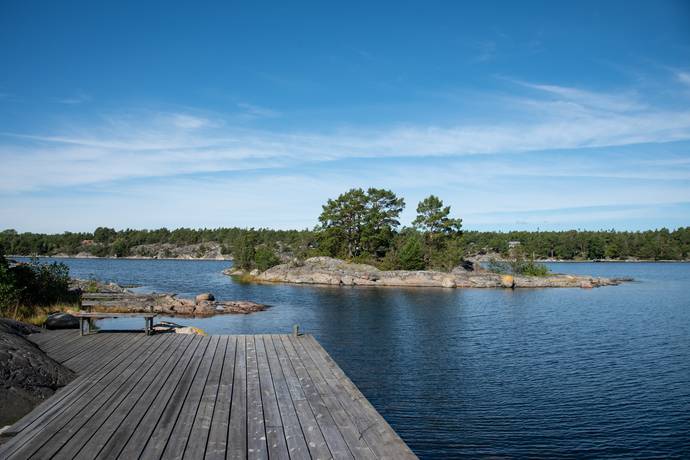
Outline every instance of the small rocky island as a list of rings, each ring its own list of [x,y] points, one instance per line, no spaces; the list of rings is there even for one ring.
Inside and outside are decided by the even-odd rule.
[[[262,304],[244,300],[218,301],[212,293],[199,294],[193,299],[181,298],[172,293],[152,293],[148,294],[136,293],[114,283],[103,283],[92,280],[82,280],[74,279],[71,284],[72,288],[81,290],[81,306],[85,309],[98,312],[125,313],[158,313],[171,316],[212,316],[218,314],[247,314],[265,310],[267,306]]]
[[[426,270],[410,271],[403,270],[383,271],[371,265],[351,263],[328,257],[312,257],[300,263],[292,262],[277,265],[263,272],[254,271],[248,274],[241,270],[230,268],[223,273],[233,276],[242,275],[244,279],[257,282],[358,286],[434,287],[445,288],[587,288],[616,285],[629,280],[558,274],[544,276],[502,275],[483,270],[478,264],[469,263],[463,266],[459,266],[450,272],[443,272]]]

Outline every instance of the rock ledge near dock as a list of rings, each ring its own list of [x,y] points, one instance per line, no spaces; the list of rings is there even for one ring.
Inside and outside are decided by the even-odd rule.
[[[218,314],[247,314],[265,310],[268,306],[254,302],[245,300],[218,300],[210,293],[198,294],[195,299],[182,298],[173,293],[136,293],[113,283],[106,284],[90,280],[73,280],[72,287],[82,290],[82,308],[98,312],[127,313],[159,313],[164,315],[183,316],[210,316]]]

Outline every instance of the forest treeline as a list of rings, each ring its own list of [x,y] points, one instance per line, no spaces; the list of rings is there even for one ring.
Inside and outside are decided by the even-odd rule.
[[[222,244],[224,254],[230,254],[241,239],[249,236],[261,244],[277,248],[288,248],[307,252],[310,244],[315,242],[315,232],[310,230],[295,230],[247,229],[246,228],[191,229],[121,230],[99,228],[94,232],[67,232],[59,234],[19,233],[13,230],[0,231],[0,245],[5,254],[22,255],[48,255],[63,254],[74,255],[85,252],[98,256],[127,256],[131,248],[138,245],[170,243],[180,245],[216,242]],[[671,231],[665,229],[631,232],[609,231],[587,231],[529,232],[525,231],[493,232],[464,231],[461,240],[465,256],[491,252],[507,254],[510,241],[519,241],[525,251],[539,259],[548,258],[570,260],[603,259],[684,260],[690,258],[690,226]],[[85,247],[81,242],[92,240],[96,243]],[[96,237],[107,232],[107,237]]]
[[[538,259],[584,260],[690,260],[690,226],[671,231],[665,228],[645,231],[551,231],[529,232],[525,231],[491,232],[462,230],[462,220],[452,216],[450,206],[444,206],[441,199],[432,195],[417,205],[417,216],[410,227],[401,227],[398,218],[405,205],[404,200],[388,190],[372,189],[352,189],[325,203],[317,226],[312,230],[277,230],[262,228],[169,229],[141,230],[99,227],[92,232],[67,232],[59,234],[19,233],[11,229],[0,232],[0,253],[16,255],[45,255],[89,253],[95,256],[126,257],[138,246],[153,244],[172,244],[178,246],[211,243],[220,243],[223,253],[251,263],[256,254],[274,264],[278,259],[270,257],[269,253],[282,257],[304,258],[317,255],[325,255],[375,264],[388,269],[416,269],[427,268],[450,269],[462,259],[479,254],[508,254],[517,247],[528,257]]]
[[[490,252],[506,254],[511,241],[519,241],[525,251],[540,259],[550,258],[567,260],[606,259],[682,260],[690,258],[690,227],[683,227],[673,231],[662,229],[631,232],[610,230],[604,231],[546,231],[536,232],[520,231],[496,232],[464,231],[461,240],[466,256]],[[315,241],[315,232],[311,230],[296,230],[250,229],[234,227],[230,228],[202,229],[183,228],[172,230],[164,228],[153,230],[119,230],[100,228],[93,232],[65,232],[60,234],[20,233],[10,229],[0,232],[0,245],[6,254],[21,255],[52,255],[61,253],[71,255],[84,252],[103,257],[112,256],[127,256],[131,248],[138,245],[169,243],[180,245],[217,242],[224,246],[224,254],[232,254],[232,249],[241,238],[250,235],[259,243],[273,246],[306,250],[311,242]],[[97,243],[86,247],[81,242],[92,240]],[[105,230],[108,238],[96,237]]]

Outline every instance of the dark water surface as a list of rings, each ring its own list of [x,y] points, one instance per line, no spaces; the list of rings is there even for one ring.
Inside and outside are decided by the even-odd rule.
[[[142,285],[143,290],[192,295],[210,290],[220,299],[247,299],[273,305],[268,311],[245,316],[220,316],[204,319],[173,319],[179,323],[195,325],[212,334],[289,332],[294,322],[313,334],[407,443],[421,458],[467,458],[488,457],[571,458],[690,457],[690,264],[550,264],[555,272],[634,277],[637,282],[597,289],[482,290],[363,288],[236,284],[220,273],[229,262],[203,261],[89,260],[65,259],[73,276]],[[111,320],[101,322],[104,327],[140,327],[139,321]]]

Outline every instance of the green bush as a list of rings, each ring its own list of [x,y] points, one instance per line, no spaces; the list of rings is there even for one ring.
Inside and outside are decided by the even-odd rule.
[[[91,280],[90,279],[84,290],[88,293],[97,293],[99,290],[98,281],[94,279]]]
[[[22,289],[17,286],[15,280],[14,275],[10,268],[7,260],[0,254],[0,312],[2,312],[0,316],[9,316],[6,312],[13,307],[15,307],[19,304],[22,293]]]
[[[129,255],[129,247],[127,242],[123,238],[118,238],[111,244],[110,249],[110,254],[117,257],[125,257]]]
[[[36,259],[27,264],[19,264],[11,266],[5,258],[0,255],[0,316],[18,318],[32,316],[35,312],[37,307],[44,307],[60,303],[75,303],[79,301],[79,295],[69,289],[69,269],[64,263],[41,264]]]
[[[253,265],[256,253],[255,245],[256,239],[251,235],[243,235],[238,240],[233,249],[233,253],[234,265],[240,269],[247,270],[251,269]]]
[[[520,255],[518,255],[508,260],[499,260],[491,259],[488,263],[486,268],[492,272],[500,274],[507,274],[531,276],[539,276],[541,277],[550,275],[549,269],[544,265],[536,262],[532,259],[527,259]]]
[[[397,264],[396,269],[407,270],[423,270],[426,265],[424,258],[424,249],[422,243],[418,237],[414,236],[407,240],[407,241],[400,249],[397,253]]]
[[[542,277],[550,275],[550,271],[544,264],[537,263],[532,260],[529,260],[519,266],[519,274],[530,276],[535,276]]]
[[[260,247],[255,251],[254,262],[256,268],[262,272],[272,267],[281,263],[281,260],[275,255],[273,251],[265,247]]]
[[[428,247],[430,264],[431,268],[442,271],[449,272],[462,263],[464,254],[464,248],[459,239],[450,239],[441,243],[440,247],[436,246],[437,247],[432,246]]]
[[[375,256],[365,252],[357,256],[351,257],[353,258],[345,259],[349,262],[356,264],[361,264],[368,265],[377,266],[379,263]]]
[[[95,256],[98,257],[106,257],[110,254],[109,248],[108,246],[100,244],[94,244],[89,247],[89,249],[90,253]]]

